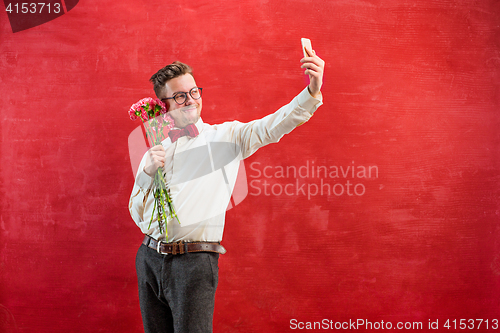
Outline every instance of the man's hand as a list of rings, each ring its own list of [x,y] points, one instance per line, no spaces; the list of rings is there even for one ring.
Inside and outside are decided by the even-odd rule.
[[[306,68],[304,74],[309,75],[310,83],[308,87],[310,94],[314,97],[318,96],[320,92],[323,80],[323,75],[325,62],[320,58],[316,55],[315,51],[308,48],[306,48],[306,52],[307,52],[309,56],[302,59],[301,60],[302,65],[301,68]]]
[[[145,172],[151,177],[153,177],[158,168],[160,168],[164,166],[165,162],[165,158],[166,154],[164,149],[162,145],[161,144],[153,147],[148,151],[148,155],[146,159],[146,163],[144,169]]]

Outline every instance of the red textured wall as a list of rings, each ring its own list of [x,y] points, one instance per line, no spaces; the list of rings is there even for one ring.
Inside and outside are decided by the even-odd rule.
[[[277,144],[264,148],[245,161],[248,189],[247,199],[228,212],[223,243],[229,252],[221,258],[214,327],[216,332],[294,332],[292,323],[330,320],[341,323],[361,319],[373,322],[422,322],[424,329],[437,320],[441,331],[455,331],[442,327],[447,320],[488,319],[490,332],[500,316],[499,132],[500,2],[492,0],[370,1],[106,1],[81,1],[66,13],[40,26],[13,33],[6,11],[0,13],[0,83],[1,101],[0,190],[0,332],[139,332],[142,328],[136,288],[135,254],[142,237],[126,209],[133,181],[128,152],[128,135],[138,124],[127,119],[129,105],[153,93],[148,79],[156,70],[177,59],[193,66],[198,84],[204,88],[203,119],[210,124],[234,119],[248,121],[268,114],[293,98],[307,83],[300,68],[300,37],[310,37],[317,54],[326,61],[322,106],[308,124],[301,126]],[[361,176],[371,167],[371,178]]]

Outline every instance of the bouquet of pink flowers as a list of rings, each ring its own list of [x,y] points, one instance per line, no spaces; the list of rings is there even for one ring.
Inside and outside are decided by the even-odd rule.
[[[143,123],[150,146],[161,144],[170,130],[174,127],[174,121],[167,112],[165,104],[162,101],[148,97],[141,100],[131,106],[129,113],[131,120],[141,119]],[[155,175],[153,187],[155,201],[150,223],[148,228],[150,228],[154,217],[155,209],[157,210],[157,219],[160,232],[161,234],[164,227],[167,239],[168,239],[167,226],[167,213],[171,218],[175,217],[178,219],[171,199],[167,190],[162,168],[159,168]],[[165,134],[165,129],[167,130]]]

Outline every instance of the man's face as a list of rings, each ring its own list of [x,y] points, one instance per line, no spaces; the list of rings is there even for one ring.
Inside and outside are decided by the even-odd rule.
[[[190,124],[196,123],[200,117],[202,106],[202,98],[197,99],[193,99],[189,93],[191,89],[197,87],[193,76],[189,74],[184,74],[184,75],[177,77],[166,82],[165,88],[163,91],[163,96],[159,96],[167,105],[170,116],[174,119],[176,127],[183,128]],[[184,103],[179,104],[173,99],[164,99],[175,95],[175,93],[185,92],[187,97]],[[190,105],[193,108],[189,108]]]

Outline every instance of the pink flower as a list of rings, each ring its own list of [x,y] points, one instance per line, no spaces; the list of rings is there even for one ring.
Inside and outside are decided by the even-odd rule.
[[[167,113],[166,113],[162,116],[164,123],[164,127],[169,131],[175,126],[174,121],[172,117]]]
[[[143,106],[139,109],[141,109],[141,117],[143,121],[147,121],[149,118],[148,114],[146,110],[147,110],[147,107],[145,106]]]
[[[142,121],[147,121],[155,117],[162,116],[159,120],[162,127],[166,127],[169,132],[174,126],[174,121],[168,113],[165,103],[158,99],[154,99],[150,97],[148,97],[140,100],[132,105],[129,111],[129,115],[131,120],[135,120],[140,117]]]
[[[157,99],[155,101],[157,105],[159,105],[161,108],[160,113],[163,114],[167,112],[166,105],[161,100]]]
[[[138,118],[135,112],[137,111],[133,108],[133,105],[129,111],[129,115],[131,120],[135,121]]]
[[[129,111],[129,115],[131,119],[131,120],[135,120],[139,117],[140,117],[144,120],[148,120],[147,114],[144,110],[143,106],[146,106],[148,101],[153,99],[149,98],[144,98],[137,102],[132,105]]]

